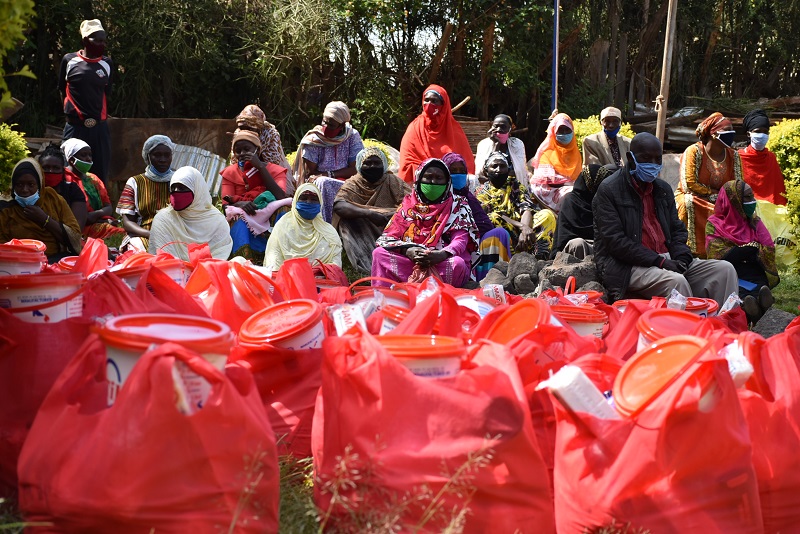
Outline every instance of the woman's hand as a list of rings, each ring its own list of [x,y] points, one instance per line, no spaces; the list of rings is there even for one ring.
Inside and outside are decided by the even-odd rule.
[[[449,253],[443,250],[437,250],[433,251],[426,251],[420,262],[418,262],[421,267],[426,268],[431,266],[436,265],[446,260],[450,257]]]
[[[535,241],[535,234],[532,228],[526,225],[523,225],[520,233],[516,250],[521,251],[529,249],[531,245],[533,245]]]
[[[427,249],[423,247],[419,247],[415,246],[416,247],[410,247],[406,250],[405,254],[408,259],[415,263],[419,264],[424,255],[427,253]]]
[[[369,210],[369,214],[367,215],[367,219],[371,222],[377,226],[381,227],[385,227],[389,220],[390,220],[390,216],[376,211]]]
[[[250,216],[255,215],[257,208],[254,202],[248,201],[242,201],[232,204],[241,209]]]
[[[48,216],[40,207],[35,205],[33,206],[28,206],[23,208],[23,214],[30,220],[39,226],[43,226],[47,222]]]
[[[261,161],[259,157],[257,152],[253,152],[255,153],[250,154],[248,160],[252,165],[254,167],[259,170],[260,170],[266,167],[263,161]]]

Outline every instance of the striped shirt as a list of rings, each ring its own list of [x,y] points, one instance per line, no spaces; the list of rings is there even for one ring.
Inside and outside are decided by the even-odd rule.
[[[157,211],[169,205],[169,182],[154,182],[141,173],[140,175],[129,178],[121,194],[116,210],[121,215],[130,215],[138,217],[138,223],[144,229],[149,230]]]

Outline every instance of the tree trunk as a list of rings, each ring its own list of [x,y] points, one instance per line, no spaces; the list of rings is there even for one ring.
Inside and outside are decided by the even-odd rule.
[[[620,33],[619,40],[617,66],[615,83],[614,88],[614,106],[620,108],[620,109],[624,107],[625,95],[625,87],[627,60],[627,33]]]
[[[434,84],[437,80],[442,61],[454,26],[448,21],[445,26],[437,51],[432,61],[431,70],[429,75],[428,84]]]
[[[709,71],[711,61],[713,54],[721,33],[720,28],[722,23],[722,19],[724,7],[724,0],[718,0],[715,10],[715,17],[712,31],[709,37],[708,42],[700,72],[699,79],[701,83],[699,93],[703,96],[710,96],[711,92],[710,88]]]
[[[609,18],[611,25],[610,47],[608,59],[608,80],[603,80],[610,82],[608,85],[608,91],[607,102],[611,102],[615,94],[614,90],[616,85],[618,66],[618,53],[617,44],[619,29],[619,8],[617,0],[609,0]]]
[[[488,86],[489,84],[489,74],[488,70],[493,58],[493,52],[495,25],[494,19],[488,25],[484,30],[483,39],[483,52],[481,62],[481,70],[479,94],[480,105],[479,116],[480,120],[488,120],[489,94]]]

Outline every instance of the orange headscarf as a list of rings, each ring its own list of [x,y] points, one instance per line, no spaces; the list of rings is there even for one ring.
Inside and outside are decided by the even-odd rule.
[[[701,140],[721,131],[728,131],[733,129],[731,121],[725,117],[719,112],[714,112],[700,123],[696,129],[695,134]]]
[[[423,91],[423,96],[430,91],[434,91],[442,97],[443,105],[438,114],[432,118],[423,113],[416,117],[409,125],[402,139],[400,149],[400,167],[398,176],[408,183],[414,183],[414,172],[421,162],[429,158],[442,158],[446,153],[453,152],[460,154],[466,161],[468,172],[474,175],[474,155],[464,132],[457,120],[453,117],[449,96],[443,87],[436,85],[430,85]]]
[[[560,126],[565,125],[574,133],[574,127],[570,117],[566,114],[560,112],[550,123],[547,130],[547,136],[538,149],[532,161],[532,165],[535,170],[532,182],[537,183],[544,183],[556,185],[575,181],[582,171],[582,156],[578,146],[574,134],[572,139],[566,146],[559,144],[556,140],[556,132]]]

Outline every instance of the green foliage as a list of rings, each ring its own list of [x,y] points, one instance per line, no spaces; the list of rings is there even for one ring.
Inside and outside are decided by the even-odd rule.
[[[800,119],[792,119],[790,120],[783,120],[770,128],[770,137],[767,148],[774,152],[784,175],[788,201],[787,209],[794,228],[793,233],[800,243]],[[800,247],[795,247],[795,253],[800,259]]]
[[[34,2],[30,0],[2,0],[0,4],[0,110],[11,103],[11,94],[8,88],[5,78],[7,74],[3,66],[8,53],[16,48],[25,38],[24,33],[35,14],[34,9]],[[26,68],[12,74],[27,76],[32,76],[30,70]]]
[[[25,139],[24,134],[13,130],[10,125],[4,123],[0,123],[0,194],[6,194],[10,193],[11,187],[11,176],[14,166],[22,159],[28,156],[28,151]]]
[[[573,122],[575,137],[578,145],[578,149],[582,151],[582,143],[584,138],[588,136],[599,132],[603,129],[598,115],[592,115],[585,119],[577,119],[573,118]],[[619,134],[626,137],[632,138],[635,134],[629,123],[622,122]]]

